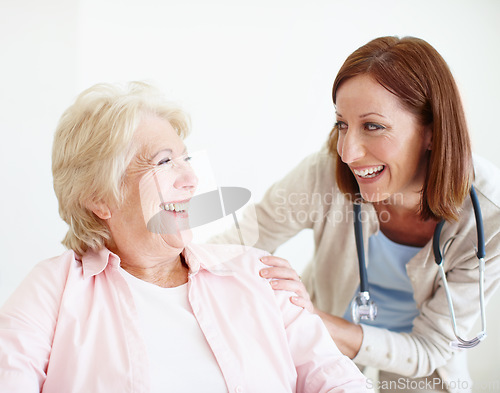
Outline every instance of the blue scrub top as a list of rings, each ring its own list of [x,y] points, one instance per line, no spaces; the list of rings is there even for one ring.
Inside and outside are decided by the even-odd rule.
[[[411,332],[413,325],[413,320],[419,313],[414,300],[412,286],[406,271],[406,264],[422,249],[418,247],[413,247],[399,244],[391,241],[380,231],[370,237],[368,252],[369,264],[367,270],[369,291],[371,298],[376,304],[378,309],[375,321],[363,320],[359,323],[388,329],[397,332]],[[352,321],[350,304],[344,315],[345,319]],[[358,288],[355,295],[359,292]]]

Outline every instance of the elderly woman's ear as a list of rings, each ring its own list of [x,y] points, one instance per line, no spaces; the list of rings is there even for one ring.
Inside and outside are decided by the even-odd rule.
[[[94,201],[90,203],[89,202],[88,208],[98,217],[103,220],[107,220],[107,219],[111,218],[111,212],[108,206],[105,202],[101,201]]]

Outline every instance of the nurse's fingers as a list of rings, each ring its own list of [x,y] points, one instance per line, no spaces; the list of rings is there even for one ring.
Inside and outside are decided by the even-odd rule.
[[[293,269],[289,267],[272,267],[270,268],[265,268],[260,271],[260,275],[265,278],[274,279],[286,280],[290,280],[300,282],[300,277],[297,272]]]
[[[271,268],[265,268],[260,271],[260,275],[265,278],[291,280],[300,281],[300,277],[297,272],[293,269],[288,261],[282,258],[272,256],[262,257],[260,260]]]
[[[309,295],[305,287],[302,282],[298,281],[286,280],[273,280],[269,282],[274,290],[283,290],[291,292],[295,292],[296,296],[291,296],[290,301],[294,304],[298,306],[306,309],[313,313],[314,308]]]
[[[290,280],[271,280],[270,283],[271,287],[276,290],[283,290],[291,292],[295,292],[297,296],[306,300],[306,301],[310,301],[310,297],[305,287],[302,282],[298,281]]]
[[[314,307],[311,301],[300,297],[292,296],[290,299],[290,301],[294,304],[307,310],[312,313],[314,312]]]
[[[290,301],[294,304],[313,312],[314,308],[309,295],[297,272],[292,268],[289,262],[285,259],[273,256],[268,256],[261,258],[262,262],[271,267],[267,268],[261,269],[260,274],[262,277],[270,279],[270,284],[274,290],[283,290],[296,293],[296,296],[291,296]]]
[[[274,256],[268,255],[270,256],[265,256],[260,259],[263,263],[270,266],[283,267],[291,267],[290,263],[286,259]]]

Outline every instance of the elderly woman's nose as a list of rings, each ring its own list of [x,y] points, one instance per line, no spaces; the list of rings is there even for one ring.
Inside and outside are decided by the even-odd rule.
[[[337,147],[337,151],[341,158],[344,163],[349,164],[357,161],[362,158],[365,154],[365,148],[362,140],[357,133],[350,130],[343,135],[339,136]]]
[[[176,179],[174,183],[174,187],[178,189],[185,189],[192,190],[196,189],[198,182],[198,178],[192,168],[188,166],[185,166],[177,168],[178,173]]]

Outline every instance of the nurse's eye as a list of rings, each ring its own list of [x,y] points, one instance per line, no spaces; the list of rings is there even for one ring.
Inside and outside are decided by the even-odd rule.
[[[385,127],[381,125],[374,123],[365,123],[364,126],[366,130],[371,131],[376,131],[380,130],[385,129]]]
[[[335,125],[339,132],[346,132],[348,127],[346,123],[342,121],[337,121]]]

